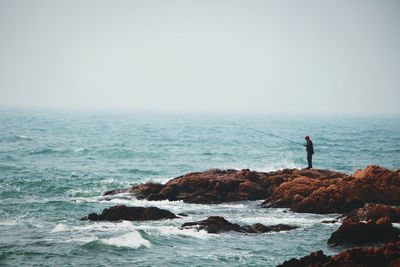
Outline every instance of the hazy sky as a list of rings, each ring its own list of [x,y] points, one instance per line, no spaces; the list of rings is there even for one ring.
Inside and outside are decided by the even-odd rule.
[[[295,113],[400,113],[400,1],[375,0],[289,1],[218,0],[178,1],[159,0],[125,1],[66,1],[0,0],[0,107],[117,109],[121,108],[150,110]]]

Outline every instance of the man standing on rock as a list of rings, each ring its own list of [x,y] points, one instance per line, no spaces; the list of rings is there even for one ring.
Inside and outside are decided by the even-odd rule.
[[[307,155],[307,159],[308,165],[307,169],[311,169],[312,167],[312,155],[314,154],[313,145],[313,144],[309,136],[306,136],[305,139],[307,143],[307,144],[303,145],[306,146]]]

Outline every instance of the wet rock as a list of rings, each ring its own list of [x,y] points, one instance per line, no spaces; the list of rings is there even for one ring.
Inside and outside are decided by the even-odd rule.
[[[400,207],[394,207],[386,205],[376,204],[368,204],[363,207],[344,214],[342,217],[344,217],[353,221],[370,221],[368,220],[376,221],[384,217],[388,217],[392,223],[400,222]]]
[[[118,221],[123,220],[134,221],[157,220],[166,219],[170,219],[179,218],[174,214],[167,210],[160,209],[155,207],[128,207],[124,205],[119,205],[104,209],[101,214],[92,213],[85,217],[80,220],[101,221]]]
[[[326,224],[331,224],[339,222],[338,221],[334,219],[335,220],[324,220],[320,222]]]
[[[239,224],[235,224],[228,221],[224,218],[219,216],[211,216],[204,220],[193,222],[188,222],[183,224],[182,227],[183,229],[188,228],[195,228],[199,230],[204,230],[210,233],[221,233],[231,231],[239,232],[244,233],[263,233],[272,232],[285,231],[294,229],[299,228],[295,226],[285,225],[281,224],[272,226],[266,226],[262,224],[257,223],[257,224],[241,226]]]
[[[121,188],[123,189],[110,190],[103,193],[103,196],[113,195],[118,194],[125,193],[129,193],[129,190],[131,189],[127,188]]]
[[[322,214],[331,213],[339,213],[348,212],[355,209],[363,207],[366,203],[377,203],[389,205],[400,205],[400,173],[376,166],[368,166],[363,170],[359,170],[350,176],[338,177],[335,179],[321,176],[311,179],[305,176],[298,177],[281,183],[272,193],[270,197],[261,205],[264,207],[282,207],[289,208],[293,211],[297,212],[318,213]]]
[[[358,245],[362,245],[370,243],[386,242],[393,241],[400,241],[400,230],[396,228],[390,223],[390,220],[387,216],[386,218],[382,218],[376,222],[375,221],[363,222],[354,222],[350,220],[345,220],[341,226],[332,234],[327,243],[333,246],[349,244]]]
[[[284,263],[277,266],[278,267],[305,267],[316,266],[314,267],[324,266],[329,261],[331,257],[327,256],[320,250],[321,251],[312,252],[310,255],[297,259],[294,258],[284,262]]]
[[[333,256],[325,256],[322,251],[313,252],[309,255],[299,259],[291,259],[278,266],[281,267],[336,267],[340,266],[347,267],[393,267],[400,266],[400,242],[391,242],[393,243],[388,243],[383,247],[377,247],[355,248],[345,251]]]
[[[379,266],[386,267],[384,266],[393,267],[400,266],[400,242],[391,242],[393,243],[388,243],[382,248],[377,247],[357,248],[352,249],[338,254],[339,255],[332,256],[327,266],[356,266],[375,267]]]

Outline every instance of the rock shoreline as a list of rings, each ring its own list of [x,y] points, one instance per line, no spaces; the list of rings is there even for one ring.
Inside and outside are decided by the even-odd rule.
[[[271,172],[259,172],[246,169],[240,170],[223,170],[215,169],[203,172],[195,172],[174,178],[164,184],[154,183],[147,183],[124,189],[118,189],[105,192],[104,195],[113,195],[123,193],[130,194],[138,199],[144,199],[152,201],[163,200],[175,201],[179,200],[186,203],[209,204],[249,200],[265,200],[259,208],[288,208],[293,212],[324,214],[333,213],[339,213],[343,215],[336,219],[342,221],[342,225],[327,239],[327,243],[333,246],[348,245],[364,245],[380,243],[386,243],[385,247],[375,247],[351,249],[334,256],[325,256],[322,251],[313,252],[308,256],[298,259],[293,259],[284,262],[281,266],[379,266],[367,264],[376,262],[388,266],[395,262],[400,264],[400,231],[391,224],[400,221],[400,173],[400,169],[395,171],[377,166],[368,166],[364,169],[357,171],[351,175],[333,171],[314,169],[309,170],[287,169]],[[203,229],[210,233],[233,231],[244,233],[263,233],[271,231],[291,230],[296,227],[286,225],[268,226],[258,224],[241,226],[237,224],[233,224],[218,216],[213,216],[201,221],[184,223],[181,228],[194,227],[199,230]],[[128,214],[142,207],[123,207],[105,209],[101,215],[91,214],[83,219],[91,220],[132,219]],[[168,219],[179,218],[174,214],[164,210],[153,210],[148,217],[139,215],[138,220]],[[158,209],[151,207],[146,209]]]

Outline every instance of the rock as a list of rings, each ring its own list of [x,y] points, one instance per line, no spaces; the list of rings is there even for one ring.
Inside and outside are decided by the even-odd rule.
[[[216,204],[224,202],[250,200],[261,200],[266,198],[272,194],[281,184],[299,177],[309,180],[318,178],[325,179],[332,179],[346,176],[345,174],[326,170],[306,170],[288,169],[272,172],[261,172],[251,171],[247,169],[239,170],[224,170],[215,169],[207,171],[190,173],[173,179],[164,184],[147,183],[122,190],[114,190],[106,192],[108,195],[123,192],[127,192],[132,194],[137,198],[151,200],[168,200],[172,201],[179,200],[189,203],[208,204]]]
[[[332,220],[324,220],[320,222],[326,224],[331,224],[339,222],[338,221],[334,219]]]
[[[112,195],[124,193],[129,193],[129,190],[131,189],[127,188],[121,188],[123,189],[110,190],[103,193],[103,196]]]
[[[355,209],[363,207],[366,203],[377,203],[389,205],[400,205],[400,173],[376,166],[368,166],[363,170],[359,170],[350,176],[341,176],[337,175],[336,179],[316,175],[314,179],[304,176],[294,178],[281,183],[277,188],[273,190],[270,196],[262,205],[264,207],[280,207],[289,208],[293,211],[298,212],[318,213],[322,214],[331,213],[339,213],[348,212]]]
[[[393,243],[388,243],[383,247],[377,247],[355,248],[345,251],[333,256],[325,256],[322,251],[314,252],[309,255],[299,259],[291,259],[278,266],[281,267],[307,267],[311,266],[316,267],[335,267],[339,266],[356,267],[393,267],[400,266],[400,242],[391,242]]]
[[[388,217],[392,223],[399,222],[400,222],[400,207],[394,207],[386,205],[376,204],[367,204],[363,207],[344,214],[342,217],[346,217],[346,220],[350,219],[353,221],[367,221],[371,220],[376,221],[381,218],[384,217]]]
[[[118,205],[108,208],[104,209],[101,214],[92,213],[85,217],[80,220],[101,221],[118,221],[123,220],[134,221],[157,220],[166,219],[170,219],[179,218],[167,210],[160,209],[155,207],[128,207],[124,205]]]
[[[308,267],[313,266],[317,267],[322,266],[329,261],[331,257],[327,256],[320,250],[321,251],[312,252],[310,255],[297,259],[294,258],[284,262],[283,264],[276,266],[279,267]]]
[[[183,229],[188,228],[195,228],[198,230],[205,230],[209,233],[221,233],[231,231],[239,232],[244,233],[265,233],[273,231],[274,232],[291,230],[299,227],[280,224],[279,225],[267,226],[257,223],[257,224],[241,226],[239,224],[235,224],[231,223],[224,218],[219,216],[211,216],[204,220],[199,221],[195,222],[189,222],[185,223],[181,226]]]
[[[362,245],[370,243],[386,242],[393,241],[399,241],[400,230],[396,228],[390,223],[390,220],[387,216],[386,219],[381,219],[376,222],[375,221],[363,222],[354,222],[350,220],[345,220],[341,226],[332,234],[327,243],[333,246],[349,244],[358,245]]]
[[[327,266],[364,266],[368,267],[387,266],[391,267],[400,266],[400,242],[391,242],[393,243],[388,243],[382,248],[375,247],[361,248],[354,248],[338,254],[339,255],[332,256]]]

